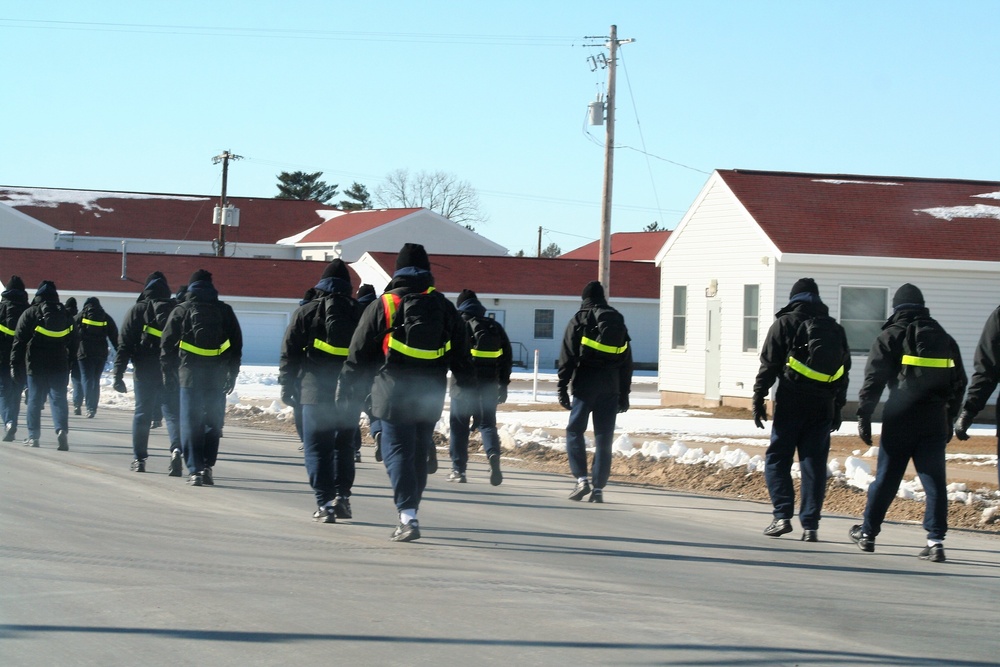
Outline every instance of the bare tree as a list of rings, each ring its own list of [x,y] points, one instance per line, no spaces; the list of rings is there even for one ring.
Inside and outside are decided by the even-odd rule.
[[[488,218],[482,210],[477,191],[466,181],[460,181],[453,175],[443,172],[419,172],[413,175],[406,169],[397,169],[386,176],[384,182],[374,191],[374,198],[378,205],[384,207],[421,207],[426,208],[474,231],[474,225],[485,223]]]

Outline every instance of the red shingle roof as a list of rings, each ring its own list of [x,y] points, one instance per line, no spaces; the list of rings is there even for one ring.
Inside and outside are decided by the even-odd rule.
[[[421,210],[420,208],[404,208],[361,211],[356,211],[344,214],[327,221],[299,240],[304,243],[329,243],[342,241],[379,227],[383,225]]]
[[[657,254],[670,235],[670,231],[658,231],[654,232],[621,232],[611,234],[611,248],[610,257],[612,261],[654,261]],[[599,241],[595,241],[563,254],[557,259],[584,259],[595,260],[599,259]]]
[[[717,170],[720,176],[781,252],[792,253],[958,260],[999,261],[1000,255],[1000,182],[847,175],[812,174],[737,170]]]
[[[217,236],[218,230],[212,223],[213,211],[219,200],[219,196],[108,192],[102,191],[1,186],[0,201],[56,229],[88,236],[210,241]],[[334,207],[309,201],[238,197],[229,197],[228,202],[240,210],[240,226],[227,228],[226,234],[228,243],[256,243],[271,244],[322,223],[329,216],[320,216],[319,211],[340,212]]]
[[[479,293],[520,295],[565,296],[579,297],[586,283],[598,279],[598,262],[594,260],[560,260],[540,258],[496,257],[465,255],[435,255],[429,256],[437,290],[456,294],[465,288]],[[611,268],[611,298],[659,298],[659,268],[652,263],[640,262],[614,262]],[[390,277],[394,270],[397,253],[371,252],[372,257]]]

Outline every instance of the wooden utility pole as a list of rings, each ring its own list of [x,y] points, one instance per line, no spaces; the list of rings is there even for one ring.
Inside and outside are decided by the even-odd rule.
[[[242,157],[231,153],[228,150],[213,158],[213,164],[223,163],[222,182],[222,187],[219,208],[220,206],[219,228],[215,254],[219,257],[225,257],[225,239],[227,196],[228,161],[242,159]]]
[[[540,258],[542,249],[542,234],[543,228],[540,226],[538,229],[537,252],[536,257]]]

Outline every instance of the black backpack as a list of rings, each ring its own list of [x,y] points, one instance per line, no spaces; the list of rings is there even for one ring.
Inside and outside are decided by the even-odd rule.
[[[67,351],[72,342],[73,318],[63,304],[55,301],[42,301],[39,308],[40,312],[39,322],[34,331],[31,341],[33,351],[45,353],[59,351]]]
[[[504,345],[504,337],[501,325],[490,317],[483,316],[470,318],[466,323],[470,334],[470,351],[475,367],[495,368],[503,355]]]
[[[225,351],[223,347],[228,347],[229,342],[226,333],[224,310],[219,302],[187,301],[184,306],[187,311],[185,316],[186,324],[182,331],[180,349],[202,357],[218,357]]]
[[[84,310],[80,319],[80,330],[79,334],[82,343],[88,347],[97,345],[107,339],[108,315],[103,311]]]
[[[843,362],[846,352],[842,328],[832,317],[825,315],[817,315],[802,322],[797,329],[792,349],[787,362],[788,376],[795,381],[805,381],[825,383],[831,383],[841,378],[844,372]]]
[[[589,365],[593,366],[614,367],[620,365],[624,362],[630,339],[623,317],[617,310],[610,306],[598,306],[591,308],[581,334],[580,359]]]
[[[427,291],[400,296],[389,293],[383,295],[382,302],[388,328],[384,338],[383,347],[387,365],[420,368],[446,366],[450,347],[450,334],[446,329],[446,312],[443,304],[444,298],[434,292],[432,288]]]
[[[140,340],[140,348],[151,353],[159,353],[162,333],[170,314],[177,305],[175,301],[170,299],[147,301],[143,317],[143,327]]]
[[[359,311],[355,301],[346,296],[339,294],[332,294],[323,298],[316,310],[313,327],[313,338],[308,345],[307,356],[324,362],[332,359],[346,359],[353,334],[359,319]]]
[[[903,342],[903,353],[899,378],[899,388],[919,396],[939,396],[945,398],[950,396],[955,361],[953,357],[953,341],[936,320],[926,317],[915,320],[907,326]]]

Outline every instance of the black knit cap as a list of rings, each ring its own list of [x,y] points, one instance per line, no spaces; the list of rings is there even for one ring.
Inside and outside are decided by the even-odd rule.
[[[77,308],[77,302],[75,297],[69,297],[65,302],[65,307],[71,310],[75,311]],[[54,283],[51,283],[51,281],[45,281],[38,287],[38,292],[42,291],[44,286],[47,284],[54,288]]]
[[[351,278],[347,266],[342,260],[338,258],[331,261],[326,267],[322,275],[321,279],[333,277],[350,282]]]
[[[425,270],[430,272],[430,264],[428,256],[425,249],[421,244],[411,243],[406,243],[400,251],[396,259],[395,268],[397,270],[408,267],[413,267]]]
[[[373,286],[369,284],[363,284],[359,286],[356,296],[357,300],[370,296],[374,297],[375,293],[375,290]]]
[[[897,290],[893,298],[892,305],[894,309],[903,306],[907,306],[924,307],[925,303],[922,293],[915,285],[909,283],[905,283]]]
[[[152,282],[155,280],[162,280],[166,285],[166,277],[161,271],[155,271],[150,274],[147,277],[144,284],[148,286]]]
[[[25,285],[23,281],[20,277],[16,275],[12,275],[7,285],[7,289],[16,289],[23,290],[25,289]]]
[[[582,300],[599,301],[603,301],[605,298],[605,292],[602,284],[598,281],[590,281],[584,288],[582,294]]]
[[[819,291],[818,286],[814,279],[810,278],[801,278],[795,282],[789,294],[789,299],[800,293],[808,293],[819,296]]]
[[[212,283],[212,274],[206,270],[202,269],[199,269],[192,274],[189,280],[189,285],[202,281]]]
[[[457,299],[457,306],[461,306],[464,302],[470,299],[479,299],[474,291],[467,289],[463,289],[459,295]]]

